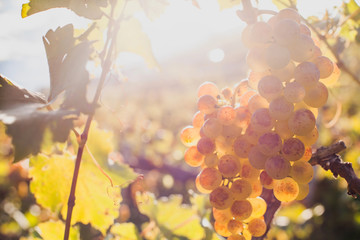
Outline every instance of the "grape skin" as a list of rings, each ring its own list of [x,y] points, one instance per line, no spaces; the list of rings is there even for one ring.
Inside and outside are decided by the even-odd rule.
[[[221,186],[219,187],[218,187],[211,192],[209,198],[210,200],[210,204],[214,207],[221,210],[228,208],[233,204],[233,197],[231,191],[225,186]]]

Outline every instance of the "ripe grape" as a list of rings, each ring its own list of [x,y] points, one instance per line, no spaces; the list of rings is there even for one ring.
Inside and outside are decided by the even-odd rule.
[[[260,108],[254,112],[251,118],[251,125],[253,126],[254,130],[259,132],[264,131],[270,131],[273,127],[275,123],[270,114],[269,109],[264,108]]]
[[[227,225],[228,224],[222,223],[215,221],[214,224],[214,228],[217,233],[225,237],[227,237],[231,235],[231,231],[230,233],[227,227]]]
[[[313,169],[310,163],[303,161],[298,161],[294,163],[291,168],[290,175],[296,182],[301,183],[306,183],[310,182],[313,177]]]
[[[215,150],[215,144],[213,140],[207,137],[203,137],[198,141],[197,145],[197,149],[201,154],[205,155],[212,154]]]
[[[304,24],[300,23],[300,33],[308,36],[311,37],[311,31],[309,27]]]
[[[241,135],[242,131],[242,128],[237,126],[234,124],[226,126],[224,126],[222,128],[222,136],[226,137],[227,138],[235,138]]]
[[[184,155],[184,159],[186,163],[190,166],[195,167],[201,166],[204,161],[204,155],[203,155],[200,153],[198,151],[196,146],[191,146],[193,147],[188,148],[185,153]]]
[[[213,212],[213,216],[216,221],[222,223],[227,223],[233,218],[231,213],[230,208],[228,208],[221,210],[216,208],[212,208]]]
[[[184,128],[183,128],[180,134],[180,138],[183,144],[188,147],[195,146],[200,138],[199,130],[195,128],[192,126],[188,126]]]
[[[260,180],[258,179],[256,180],[252,182],[251,181],[252,188],[252,192],[250,196],[248,197],[253,198],[259,197],[262,193],[263,187],[261,184]]]
[[[204,114],[199,111],[195,113],[192,120],[192,125],[193,123],[194,128],[201,128],[204,122]]]
[[[210,168],[205,168],[200,172],[198,176],[199,178],[199,183],[204,189],[209,190],[213,190],[219,186],[221,186],[220,185],[222,181],[222,176],[218,169],[217,169],[213,167],[208,167]]]
[[[262,78],[268,75],[271,75],[271,72],[268,70],[267,70],[260,72],[250,71],[248,78],[248,87],[253,88],[251,89],[257,90],[258,83],[260,80]]]
[[[205,156],[205,157],[203,161],[206,167],[215,167],[217,166],[219,162],[219,158],[218,158],[217,154],[212,154]]]
[[[227,126],[232,124],[235,122],[236,114],[236,113],[233,107],[229,106],[223,106],[219,108],[217,115],[217,117],[220,123]]]
[[[334,69],[334,66],[331,60],[328,58],[324,56],[317,56],[313,61],[319,70],[320,72],[320,77],[321,79],[329,77],[332,73]]]
[[[254,145],[256,145],[258,141],[258,138],[265,132],[267,132],[260,129],[255,129],[257,128],[250,124],[247,128],[245,132],[245,137],[248,142]],[[260,130],[262,131],[259,131]]]
[[[307,90],[306,94],[304,98],[304,102],[308,105],[315,108],[319,108],[326,104],[328,97],[328,90],[326,86],[323,83],[319,82],[314,87],[308,90]]]
[[[299,186],[295,180],[290,177],[286,177],[286,178],[280,180],[276,180],[274,183],[273,193],[278,200],[282,202],[288,202],[292,201],[296,199],[299,193]]]
[[[283,121],[277,120],[275,124],[275,131],[282,139],[286,139],[290,138],[294,135],[292,131],[289,129],[288,122],[287,120]]]
[[[248,104],[248,108],[251,113],[254,113],[257,109],[262,108],[267,108],[269,104],[267,100],[258,94],[254,94],[249,100]]]
[[[278,20],[286,19],[290,19],[296,21],[294,22],[300,23],[301,19],[301,17],[297,11],[295,9],[291,8],[285,8],[281,10],[280,10],[276,16]]]
[[[258,88],[259,94],[270,102],[272,100],[278,97],[282,94],[283,88],[282,82],[277,77],[270,75],[263,77],[259,82],[258,84]]]
[[[220,158],[218,168],[224,177],[235,177],[240,171],[241,167],[240,162],[238,159],[238,158],[233,155],[225,155]]]
[[[239,101],[241,107],[242,106],[248,106],[248,103],[251,97],[257,94],[257,92],[253,90],[248,90],[250,91],[245,92],[241,97]]]
[[[214,112],[216,110],[217,106],[217,101],[213,96],[209,95],[202,95],[198,100],[197,104],[198,110],[204,114],[210,114]]]
[[[253,210],[251,216],[253,218],[258,218],[262,217],[265,213],[267,208],[267,204],[264,199],[260,197],[255,197],[257,198],[250,198],[247,200],[251,203]]]
[[[250,111],[245,107],[242,106],[235,108],[236,115],[234,123],[237,126],[242,128],[246,128],[249,124],[250,123],[251,115]]]
[[[232,235],[227,238],[227,240],[248,240],[242,235],[238,235],[237,233],[236,235]]]
[[[297,103],[302,101],[305,96],[305,89],[299,82],[293,81],[294,82],[287,83],[284,89],[284,96],[286,100],[292,103]]]
[[[252,25],[251,30],[249,36],[249,41],[252,43],[248,44],[252,47],[260,47],[265,45],[271,42],[272,34],[272,30],[270,26],[267,23],[263,22],[257,22]]]
[[[283,82],[289,82],[295,76],[293,76],[295,68],[296,67],[293,61],[290,61],[284,68],[278,69],[271,69],[271,74],[279,79]]]
[[[241,158],[247,158],[248,155],[250,150],[253,145],[247,141],[244,135],[240,135],[242,136],[237,137],[234,142],[233,146],[235,154]]]
[[[306,146],[310,146],[316,143],[317,140],[319,136],[319,133],[316,126],[315,126],[313,130],[308,134],[303,136],[297,136],[297,138],[301,140],[304,144]]]
[[[221,210],[224,209],[229,208],[233,203],[233,197],[231,191],[225,186],[222,186],[218,187],[211,192],[209,197],[210,201],[210,204],[214,207]]]
[[[282,146],[282,142],[281,138],[277,133],[273,132],[267,132],[260,136],[258,142],[258,149],[261,153],[265,155],[270,156],[277,154],[281,150]],[[250,161],[250,157],[249,155],[249,159]]]
[[[249,159],[250,164],[255,168],[260,170],[265,168],[265,163],[268,156],[265,155],[260,151],[259,146],[256,146],[252,147],[249,153],[248,159]]]
[[[257,237],[259,237],[265,234],[267,228],[266,224],[264,220],[259,218],[254,218],[256,219],[252,219],[248,224],[248,229],[252,236]]]
[[[316,46],[315,46],[314,42],[310,36],[303,34],[299,34],[299,35],[292,44],[289,48],[290,56],[291,54],[291,59],[297,62],[301,62],[310,61],[314,54]]]
[[[251,203],[247,200],[237,200],[233,202],[230,209],[233,216],[236,220],[244,220],[251,216],[252,211],[252,207]]]
[[[300,28],[298,23],[293,20],[289,19],[282,19],[284,20],[277,21],[274,26],[274,35],[276,42],[284,46],[293,46],[300,34]]]
[[[294,71],[294,75],[295,81],[299,82],[305,89],[309,89],[315,87],[318,82],[319,82],[320,76],[320,72],[316,65],[314,63],[310,62],[303,62],[296,66],[296,67]]]
[[[230,233],[231,232],[233,234],[238,234],[242,232],[243,230],[244,225],[243,222],[236,220],[233,219],[228,222],[227,227]]]
[[[252,191],[252,187],[248,180],[242,179],[238,179],[233,182],[230,188],[230,190],[232,193],[235,199],[236,200],[240,200],[245,199],[249,197]]]
[[[265,165],[265,169],[267,173],[271,178],[276,179],[282,179],[288,176],[290,172],[291,166],[289,161],[280,155],[276,155],[267,159]]]
[[[200,174],[198,174],[195,181],[195,185],[197,190],[201,193],[207,194],[211,192],[211,190],[208,190],[202,187],[200,183]]]
[[[242,162],[241,170],[240,173],[240,177],[242,177],[242,178],[250,181],[251,182],[252,182],[257,179],[258,179],[260,172],[261,171],[253,167],[252,166],[249,162],[250,161],[246,160]]]
[[[214,139],[222,133],[222,125],[218,119],[216,118],[210,118],[206,120],[203,125],[202,130],[205,136],[206,136],[209,138]]]
[[[282,154],[284,158],[290,161],[296,161],[300,159],[301,159],[305,152],[305,147],[303,143],[300,139],[296,138],[289,138],[284,141],[282,149]]]
[[[227,138],[221,135],[215,139],[216,151],[218,154],[220,156],[228,154],[234,154],[233,143],[234,143],[234,139],[232,138]]]
[[[248,92],[248,80],[244,79],[239,82],[240,83],[235,84],[234,88],[234,92],[233,95],[237,97],[241,97],[247,90]]]
[[[285,97],[283,96],[281,96],[271,101],[269,107],[270,116],[274,119],[279,120],[285,120],[289,118],[293,112],[294,108],[294,107],[293,103],[287,101]]]
[[[272,69],[281,69],[285,67],[289,64],[290,60],[290,54],[288,49],[276,43],[272,43],[266,50],[265,53],[265,59],[266,57],[267,65]]]
[[[249,50],[247,55],[246,58],[246,62],[250,69],[257,72],[261,72],[266,70],[270,67],[267,64],[265,53],[262,48],[253,48]]]
[[[228,88],[223,88],[221,91],[221,93],[227,101],[230,101],[232,99],[233,93],[231,88],[227,87]]]
[[[217,85],[212,82],[203,82],[199,87],[197,92],[198,98],[199,98],[204,95],[209,95],[215,98],[215,99],[217,98],[219,94],[219,90],[217,86]]]
[[[296,199],[297,200],[302,200],[308,195],[309,191],[309,184],[307,183],[298,183],[299,189],[299,193]]]
[[[296,110],[290,117],[288,121],[288,125],[290,130],[296,135],[303,136],[308,134],[314,129],[316,120],[314,115],[310,110],[303,108],[302,109]]]

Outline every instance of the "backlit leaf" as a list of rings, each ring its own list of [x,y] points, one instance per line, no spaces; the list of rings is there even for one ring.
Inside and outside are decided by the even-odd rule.
[[[29,2],[22,5],[21,16],[24,18],[33,14],[47,10],[53,8],[66,8],[70,9],[80,16],[82,16],[91,19],[96,19],[100,18],[103,14],[100,7],[107,7],[107,0],[89,0],[85,1],[77,0],[29,0]]]
[[[218,0],[218,5],[219,3],[220,10],[225,10],[223,9],[231,8],[240,4],[241,2],[241,0]]]
[[[65,26],[57,29],[54,31],[50,29],[43,38],[49,67],[50,77],[50,93],[47,101],[51,101],[54,99],[65,90],[65,99],[62,105],[62,107],[67,109],[74,108],[83,112],[90,112],[90,107],[86,99],[87,85],[89,81],[89,75],[85,68],[91,52],[91,44],[88,40],[84,39],[79,43],[76,43],[76,38],[75,40],[73,25],[69,24]]]
[[[72,120],[75,116],[73,111],[61,109],[56,111],[50,111],[44,110],[46,105],[46,101],[40,94],[31,92],[16,85],[4,77],[0,75],[0,119],[6,126],[6,133],[12,137],[12,143],[15,148],[14,162],[18,161],[26,157],[31,154],[37,154],[40,150],[42,144],[44,132],[47,129],[51,130],[52,136],[52,140],[63,142],[66,140],[72,125]]]
[[[72,223],[81,222],[85,224],[89,223],[104,234],[114,220],[118,215],[118,206],[108,194],[109,181],[93,164],[85,161],[81,164],[76,191],[76,199],[75,206],[73,210]],[[30,166],[29,175],[32,179],[30,186],[31,191],[35,196],[38,203],[54,212],[60,212],[65,218],[67,211],[67,203],[69,195],[74,167],[74,157],[68,154],[62,155],[54,155],[50,157],[39,155],[30,159]],[[116,173],[108,173],[113,179],[115,184],[122,187],[126,187],[129,183],[137,177],[130,167],[124,165],[122,169]],[[121,190],[119,186],[118,191]]]
[[[65,227],[65,224],[61,221],[47,221],[49,222],[44,222],[39,224],[38,226],[41,232],[41,236],[43,240],[52,240],[63,239]],[[80,239],[80,235],[79,231],[77,227],[71,227],[70,230],[69,240],[78,240]]]
[[[280,10],[282,9],[291,7],[292,8],[296,7],[297,3],[297,0],[272,0],[273,4],[277,6],[276,7]]]
[[[158,64],[153,54],[150,41],[146,33],[143,32],[140,22],[134,18],[130,18],[121,22],[119,32],[117,36],[117,48],[119,52],[130,52],[134,53],[143,57],[146,63],[149,68],[159,68]]]
[[[130,223],[120,223],[122,224],[117,223],[112,226],[110,232],[115,236],[110,240],[140,240],[141,238],[138,231],[136,226],[135,225],[135,224],[128,222]]]
[[[197,210],[190,207],[182,204],[182,197],[179,195],[173,195],[168,198],[164,198],[156,200],[152,194],[148,193],[143,199],[140,199],[139,208],[140,211],[151,219],[155,221],[162,232],[167,238],[172,239],[173,235],[179,236],[186,237],[193,240],[201,239],[205,236],[205,232],[203,228],[200,223],[200,218],[197,213]]]

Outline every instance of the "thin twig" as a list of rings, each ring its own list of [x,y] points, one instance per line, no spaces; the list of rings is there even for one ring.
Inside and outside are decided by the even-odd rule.
[[[113,35],[108,35],[107,42],[111,41],[109,49],[107,52],[105,60],[102,66],[102,71],[100,79],[92,102],[93,110],[88,116],[83,132],[80,138],[80,142],[76,159],[71,188],[70,194],[68,200],[68,205],[66,221],[65,226],[64,240],[68,240],[70,231],[72,212],[73,208],[75,204],[75,193],[77,181],[78,176],[81,162],[83,153],[87,139],[90,127],[95,113],[95,109],[97,105],[104,84],[112,63],[112,53],[115,48],[116,40],[116,35],[119,29],[119,25],[117,23],[117,27],[111,28],[113,22],[110,21],[109,29],[111,29]],[[119,17],[118,22],[122,20],[127,3],[126,0],[123,8],[122,12]]]

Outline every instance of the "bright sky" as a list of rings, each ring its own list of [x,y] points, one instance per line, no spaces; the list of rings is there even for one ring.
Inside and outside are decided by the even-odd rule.
[[[49,30],[72,22],[78,28],[86,26],[87,21],[65,9],[56,9],[37,14],[24,19],[20,18],[21,4],[29,1],[23,0],[21,1],[0,1],[0,72],[14,81],[25,87],[35,90],[40,87],[48,87],[49,80],[46,56],[41,37]],[[154,22],[147,21],[140,17],[143,22],[144,31],[148,33],[151,40],[154,53],[156,58],[163,58],[188,50],[200,44],[210,37],[215,35],[220,36],[223,32],[236,28],[241,28],[245,25],[238,19],[235,13],[236,8],[219,12],[217,0],[198,0],[201,10],[191,5],[191,0],[169,0],[170,5],[162,16]],[[324,14],[325,7],[331,10],[332,6],[340,4],[341,0],[298,0],[298,8],[303,16]],[[209,50],[209,59],[213,55],[212,61],[218,61],[227,56],[218,49]],[[272,4],[272,0],[259,0],[262,9],[276,9]],[[140,58],[123,59],[132,63]]]

